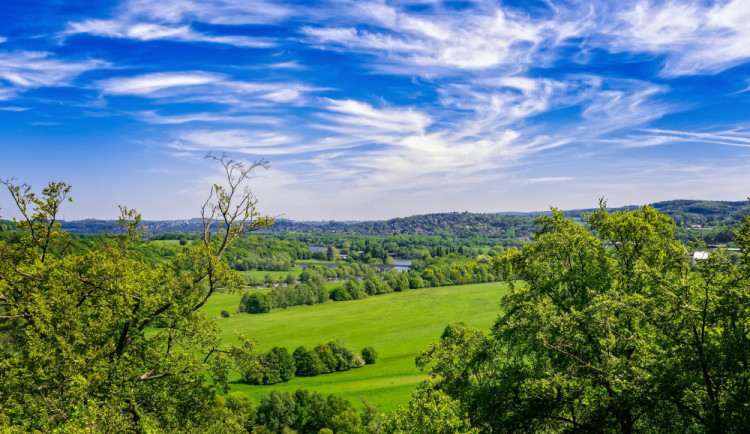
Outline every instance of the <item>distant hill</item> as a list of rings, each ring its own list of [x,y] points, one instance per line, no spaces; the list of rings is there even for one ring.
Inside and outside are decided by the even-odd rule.
[[[531,212],[472,213],[466,212],[434,213],[386,220],[354,222],[322,221],[316,222],[279,219],[270,231],[275,232],[285,232],[290,231],[320,233],[332,233],[352,235],[402,235],[413,234],[436,235],[450,235],[461,238],[478,236],[482,237],[503,238],[510,237],[517,238],[528,237],[533,233],[532,220],[540,215],[549,214],[549,211]],[[750,213],[750,204],[746,201],[722,201],[673,200],[650,204],[655,208],[671,217],[680,228],[706,229],[733,225]],[[197,218],[187,220],[145,221],[149,234],[202,232],[201,220]],[[88,219],[77,221],[63,221],[62,225],[64,229],[77,234],[92,234],[113,233],[117,231],[114,221]],[[564,210],[565,215],[575,219],[596,209]],[[639,206],[614,208],[612,210],[635,209]]]

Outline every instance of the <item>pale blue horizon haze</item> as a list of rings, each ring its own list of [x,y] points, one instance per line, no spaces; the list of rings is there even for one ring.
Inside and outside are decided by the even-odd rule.
[[[269,160],[272,169],[257,172],[251,183],[262,213],[298,220],[370,220],[446,211],[498,212],[595,207],[602,196],[613,206],[643,204],[672,199],[745,200],[750,191],[750,1],[412,1],[118,0],[94,2],[80,0],[5,1],[0,4],[0,177],[41,188],[50,180],[70,183],[74,202],[62,208],[63,219],[116,218],[119,203],[139,210],[147,220],[195,218],[212,182],[220,180],[220,168],[202,158],[208,152],[246,161]],[[1,192],[1,217],[18,216],[6,192]]]

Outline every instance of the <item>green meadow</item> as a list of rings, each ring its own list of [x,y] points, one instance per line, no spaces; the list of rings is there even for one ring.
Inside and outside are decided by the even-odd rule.
[[[390,410],[408,402],[412,390],[426,376],[415,367],[414,360],[419,352],[438,338],[447,324],[462,321],[469,325],[489,329],[497,316],[499,303],[507,288],[500,283],[481,284],[422,289],[369,297],[363,300],[325,303],[311,306],[298,306],[257,315],[237,314],[229,318],[217,317],[216,321],[222,329],[227,342],[236,342],[235,330],[245,333],[257,340],[261,351],[266,351],[275,346],[284,346],[291,352],[301,344],[309,349],[321,343],[341,338],[350,348],[358,351],[365,346],[373,346],[380,355],[376,364],[348,371],[304,378],[295,378],[288,382],[269,386],[251,386],[243,383],[237,374],[233,379],[232,390],[245,392],[257,399],[275,389],[293,391],[297,389],[305,389],[342,396],[357,405],[361,396],[380,405],[383,410]],[[216,294],[203,309],[208,316],[218,316],[221,310],[235,311],[240,298],[240,294]]]

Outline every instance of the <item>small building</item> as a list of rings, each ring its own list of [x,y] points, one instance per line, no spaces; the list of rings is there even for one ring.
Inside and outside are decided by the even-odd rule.
[[[704,260],[708,259],[710,254],[710,253],[706,251],[695,251],[692,256],[693,260],[693,261]]]

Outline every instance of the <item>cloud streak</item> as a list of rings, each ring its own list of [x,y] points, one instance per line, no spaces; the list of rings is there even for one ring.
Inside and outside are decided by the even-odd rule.
[[[66,60],[57,58],[50,52],[18,51],[16,52],[0,52],[0,99],[10,99],[27,90],[45,87],[60,86],[71,86],[76,78],[81,74],[85,72],[110,66],[108,62],[96,60]]]

